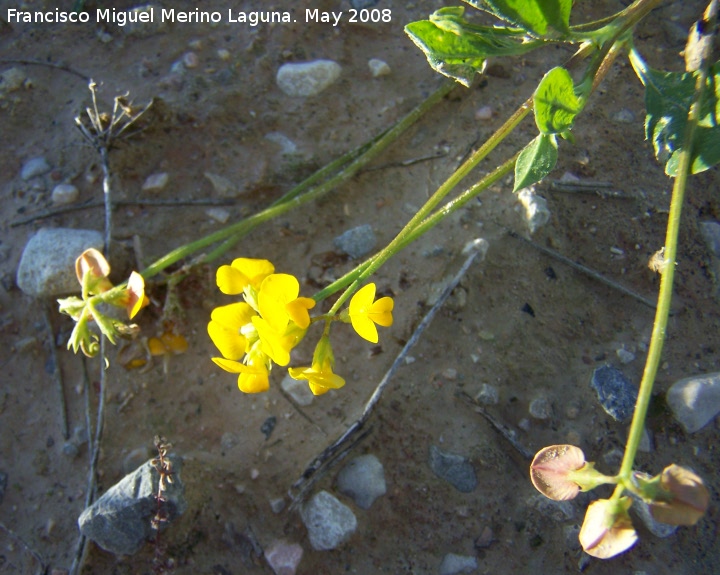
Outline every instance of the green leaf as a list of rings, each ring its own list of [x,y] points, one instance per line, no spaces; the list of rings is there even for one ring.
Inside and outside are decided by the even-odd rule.
[[[515,182],[513,192],[529,186],[539,181],[547,175],[555,166],[558,158],[557,141],[554,135],[539,134],[536,138],[531,141],[521,152],[515,164]]]
[[[646,118],[645,123],[646,138],[652,142],[656,158],[665,165],[665,171],[669,176],[676,177],[679,158],[679,152],[682,148],[689,109],[694,97],[697,73],[662,72],[649,67],[636,51],[631,51],[630,59],[636,73],[645,87]],[[720,62],[716,62],[711,68],[708,77],[706,95],[700,115],[700,119],[694,135],[691,173],[695,174],[706,170],[720,162]]]
[[[551,70],[543,77],[534,94],[534,110],[536,123],[541,133],[546,134],[558,134],[566,131],[571,128],[576,115],[582,110],[583,104],[575,93],[572,77],[568,71],[560,66]]]
[[[573,0],[464,0],[469,4],[479,9],[488,11],[511,24],[522,28],[531,34],[537,36],[545,36],[550,28],[563,35],[569,31],[569,21]]]
[[[491,56],[503,56],[524,54],[538,46],[538,41],[530,42],[526,41],[524,32],[519,29],[474,25],[463,18],[464,8],[459,7],[442,8],[430,16],[430,20],[412,22],[405,27],[405,31],[413,42],[424,52],[432,68],[438,72],[460,82],[466,86],[470,85],[476,73],[482,72],[487,58]]]

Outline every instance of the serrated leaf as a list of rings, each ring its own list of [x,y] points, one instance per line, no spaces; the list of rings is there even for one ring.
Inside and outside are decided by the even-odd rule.
[[[656,158],[665,165],[665,171],[669,176],[676,177],[680,151],[683,145],[688,113],[693,100],[698,72],[663,72],[650,68],[642,59],[634,50],[629,57],[636,73],[645,87],[646,116],[645,125],[646,138],[652,142]],[[706,170],[720,162],[720,62],[716,62],[711,68],[708,77],[706,95],[694,135],[691,173],[695,174]]]
[[[576,115],[582,110],[582,102],[575,94],[573,81],[569,72],[560,66],[551,70],[543,77],[534,94],[534,110],[536,123],[541,133],[546,134],[558,134],[566,131],[571,128]]]
[[[498,17],[514,25],[522,28],[531,34],[537,36],[546,36],[550,27],[561,34],[567,33],[569,29],[569,21],[573,0],[464,0],[469,4],[479,9],[489,11]]]
[[[555,166],[558,158],[557,141],[555,135],[538,134],[521,152],[515,164],[515,182],[513,192],[531,185],[539,181],[547,175]]]
[[[464,7],[438,9],[428,20],[413,22],[405,26],[405,31],[413,42],[424,52],[429,63],[434,70],[458,81],[466,86],[470,85],[476,73],[482,72],[487,58],[491,56],[505,56],[522,54],[536,47],[536,43],[523,41],[524,31],[517,29],[489,27],[472,24],[463,18]]]

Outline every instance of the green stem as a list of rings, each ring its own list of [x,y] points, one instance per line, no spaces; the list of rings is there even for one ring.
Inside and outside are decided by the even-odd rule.
[[[231,239],[237,241],[258,225],[318,198],[349,179],[383,151],[427,111],[449,93],[454,87],[453,83],[447,82],[384,134],[375,140],[367,150],[352,161],[342,172],[314,188],[302,193],[310,185],[306,180],[286,195],[283,203],[276,202],[266,209],[243,220],[176,249],[159,259],[142,271],[141,275],[147,280],[184,258],[215,243]],[[348,154],[336,162],[340,165],[344,164]],[[217,250],[210,255],[217,258],[222,252]],[[316,174],[309,179],[313,182],[320,178]],[[227,244],[225,249],[229,248],[232,244]],[[326,175],[328,171],[320,170]],[[209,261],[206,256],[203,261]]]
[[[682,147],[678,152],[679,158],[675,181],[673,187],[663,256],[666,263],[662,269],[657,308],[647,357],[625,451],[618,476],[621,480],[613,494],[613,499],[619,499],[623,492],[632,482],[633,465],[642,436],[649,403],[660,360],[666,332],[671,303],[682,206],[693,159],[693,141],[706,92],[709,62],[707,56],[697,75],[694,100],[689,109],[687,124]],[[713,0],[710,6],[717,6],[717,1]]]
[[[367,263],[357,267],[352,273],[356,274],[350,285],[334,304],[328,314],[335,314],[366,278],[373,274],[389,259],[416,236],[412,235],[414,231],[428,216],[435,208],[458,184],[466,176],[501,142],[505,139],[533,108],[532,98],[530,98],[513,113],[511,117],[446,180],[425,203],[388,245],[370,259]],[[318,300],[318,293],[313,298]]]

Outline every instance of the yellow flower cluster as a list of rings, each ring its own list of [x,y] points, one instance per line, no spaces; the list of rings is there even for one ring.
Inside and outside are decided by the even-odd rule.
[[[212,311],[207,333],[223,356],[213,358],[214,362],[224,370],[238,375],[238,388],[245,393],[257,393],[269,389],[269,373],[274,363],[284,367],[290,363],[290,351],[303,339],[311,322],[309,312],[315,305],[315,300],[299,296],[299,282],[294,276],[275,272],[273,264],[265,259],[237,258],[229,265],[223,265],[216,272],[217,285],[222,292],[229,295],[242,294],[244,301],[218,307]],[[348,312],[339,318],[324,316],[328,326],[332,319],[348,320],[361,337],[373,342],[379,341],[375,324],[386,326],[392,325],[392,299],[387,297],[374,301],[375,284],[368,284],[352,298]],[[307,381],[312,392],[317,395],[342,387],[346,381],[334,372],[334,357],[326,329],[315,349],[311,367],[289,368],[289,374],[295,379]]]

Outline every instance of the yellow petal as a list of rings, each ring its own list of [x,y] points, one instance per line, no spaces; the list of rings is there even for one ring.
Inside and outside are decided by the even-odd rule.
[[[353,329],[364,339],[373,343],[378,343],[378,333],[374,322],[365,315],[360,314],[356,315],[351,314],[350,317]]]
[[[245,393],[258,393],[267,391],[269,388],[269,379],[267,369],[263,372],[253,374],[249,373],[242,373],[238,378],[238,386],[240,390]]]
[[[211,314],[211,319],[219,323],[229,329],[235,330],[239,333],[240,328],[246,324],[251,322],[251,318],[255,313],[251,306],[244,302],[238,302],[232,304],[216,307]]]
[[[244,289],[250,283],[248,277],[233,267],[228,265],[224,265],[219,267],[216,273],[216,282],[221,292],[230,295],[235,295],[241,293]]]
[[[299,282],[294,276],[287,274],[271,274],[264,279],[260,287],[258,295],[258,303],[259,311],[262,316],[270,325],[275,331],[284,331],[290,318],[285,305],[296,298],[299,292]]]
[[[130,275],[127,286],[129,298],[126,308],[128,313],[129,319],[133,319],[135,316],[141,309],[149,304],[149,300],[143,291],[145,286],[143,276],[133,270]]]
[[[155,337],[148,338],[148,348],[152,356],[159,356],[164,355],[167,351],[166,347],[161,340]]]
[[[269,261],[264,259],[238,258],[232,261],[231,266],[243,274],[247,279],[250,285],[256,289],[258,289],[264,279],[274,272],[274,265]]]
[[[222,358],[212,358],[212,361],[221,368],[226,371],[232,373],[242,373],[248,367],[243,364],[237,361],[233,361]]]
[[[374,322],[384,327],[388,327],[392,325],[393,321],[392,312],[394,305],[393,299],[389,297],[383,297],[373,303],[369,310],[368,317]]]
[[[290,318],[296,325],[302,329],[307,329],[310,324],[310,318],[308,310],[313,308],[316,302],[312,298],[298,297],[292,301],[288,302],[285,307]]]
[[[295,343],[295,338],[275,331],[266,320],[258,316],[254,316],[251,321],[256,328],[261,342],[262,351],[276,363],[281,366],[287,365],[290,360],[290,351]]]
[[[366,285],[355,293],[351,300],[349,307],[349,312],[350,316],[363,314],[367,313],[375,297],[376,287],[374,283],[371,283]]]
[[[216,321],[211,321],[208,325],[208,333],[211,339],[220,352],[226,359],[233,360],[238,360],[242,358],[246,351],[247,340],[236,331],[228,329]]]

